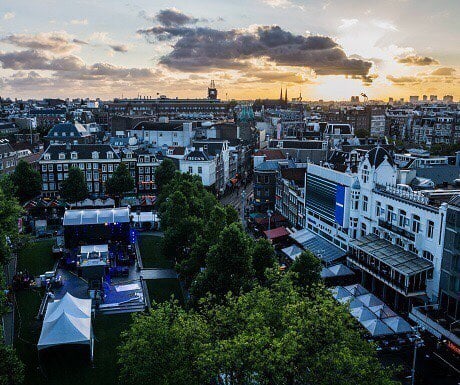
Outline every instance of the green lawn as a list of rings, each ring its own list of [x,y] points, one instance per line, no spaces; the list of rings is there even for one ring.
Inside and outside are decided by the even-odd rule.
[[[61,384],[80,385],[84,384],[113,385],[117,383],[118,372],[117,367],[117,354],[116,349],[120,342],[120,333],[128,328],[132,319],[130,314],[108,315],[97,315],[93,322],[95,337],[95,355],[93,365],[89,361],[89,350],[77,351],[63,347],[55,351],[51,350],[45,350],[39,361],[36,347],[41,329],[40,323],[36,318],[44,291],[40,289],[27,289],[16,293],[17,308],[15,322],[16,335],[14,344],[21,359],[25,365],[25,385],[63,385]],[[51,253],[52,240],[41,240],[31,244],[19,253],[18,264],[18,269],[28,269],[30,273],[37,275],[51,269],[55,263]]]
[[[146,280],[149,296],[151,301],[160,302],[169,301],[172,295],[182,304],[184,303],[184,300],[181,288],[178,279],[159,279],[155,280]]]
[[[143,266],[146,268],[173,268],[174,262],[164,256],[162,250],[162,237],[146,234],[142,234],[138,238],[139,247],[142,259]]]
[[[30,243],[18,253],[18,263],[17,270],[20,271],[27,269],[29,273],[35,276],[42,274],[46,271],[52,270],[55,262],[55,259],[52,254],[52,247],[54,243],[54,239],[45,239],[39,240]]]

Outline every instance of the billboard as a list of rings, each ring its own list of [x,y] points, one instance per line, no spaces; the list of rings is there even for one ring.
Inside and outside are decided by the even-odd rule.
[[[345,227],[345,222],[344,224],[345,216],[345,206],[346,188],[345,186],[338,184],[336,187],[335,208],[335,220],[341,227]]]

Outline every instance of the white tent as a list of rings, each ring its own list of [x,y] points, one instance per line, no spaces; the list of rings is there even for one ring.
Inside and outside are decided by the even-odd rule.
[[[370,293],[362,295],[356,297],[366,306],[370,308],[371,307],[383,305],[385,304],[378,298],[374,295]]]
[[[363,322],[377,319],[376,315],[370,311],[370,310],[365,307],[358,307],[351,309],[350,314],[356,319],[360,322],[363,323]]]
[[[89,345],[91,350],[91,358],[93,350],[93,334],[91,322],[91,299],[81,299],[74,297],[67,292],[62,299],[49,303],[46,312],[38,345],[38,350],[49,348],[55,346],[67,344],[80,344]]]
[[[380,320],[378,319],[372,319],[374,320],[370,320],[362,322],[362,325],[369,331],[371,335],[375,337],[394,334],[392,330],[384,323]]]

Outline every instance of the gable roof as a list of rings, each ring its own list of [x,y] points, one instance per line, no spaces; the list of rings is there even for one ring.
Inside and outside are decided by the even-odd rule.
[[[107,152],[113,152],[113,159],[115,160],[119,159],[119,155],[115,153],[115,152],[112,146],[108,144],[76,144],[68,145],[70,144],[54,145],[54,144],[49,146],[43,154],[42,160],[45,154],[50,154],[50,160],[59,160],[59,153],[65,153],[65,159],[70,159],[70,154],[73,152],[77,152],[78,156],[78,159],[92,159],[92,152],[99,152],[99,159],[107,159]]]

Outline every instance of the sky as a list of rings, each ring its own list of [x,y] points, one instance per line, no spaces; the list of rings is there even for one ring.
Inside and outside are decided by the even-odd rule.
[[[167,95],[171,97],[205,97],[208,84],[214,79],[221,99],[279,98],[281,87],[288,90],[288,98],[302,96],[304,100],[348,100],[351,95],[366,94],[370,99],[407,98],[411,95],[453,95],[456,101],[460,95],[460,32],[457,17],[460,13],[460,0],[286,0],[180,0],[172,1],[150,0],[0,0],[0,96],[21,98],[66,97],[103,98]]]

